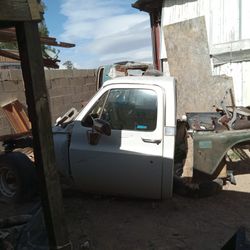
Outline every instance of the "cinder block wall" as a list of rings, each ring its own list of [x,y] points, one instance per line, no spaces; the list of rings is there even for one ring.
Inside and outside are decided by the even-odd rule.
[[[72,107],[74,107],[79,110],[82,106],[86,104],[91,97],[95,94],[95,69],[89,70],[45,70],[46,82],[49,96],[50,104],[50,111],[53,124],[58,116],[60,116]],[[1,106],[14,100],[17,99],[26,106],[26,101],[24,91],[24,85],[22,77],[22,74],[20,70],[2,70],[0,73],[0,104]],[[9,123],[5,117],[2,111],[0,109],[0,135],[8,134],[12,133],[12,131]]]

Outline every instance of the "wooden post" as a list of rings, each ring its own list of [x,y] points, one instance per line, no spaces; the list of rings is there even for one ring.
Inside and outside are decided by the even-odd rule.
[[[59,249],[66,250],[71,249],[64,217],[64,213],[61,190],[58,175],[55,166],[55,160],[51,127],[51,123],[46,85],[41,50],[41,48],[37,23],[33,21],[16,22],[16,31],[18,44],[25,87],[26,100],[28,105],[28,112],[32,125],[32,129],[34,144],[35,163],[38,171],[39,178],[41,185],[41,195],[43,208],[50,246],[50,249]]]

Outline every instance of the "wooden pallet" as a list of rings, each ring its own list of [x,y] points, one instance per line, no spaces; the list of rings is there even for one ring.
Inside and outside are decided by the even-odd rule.
[[[15,133],[16,134],[25,133],[30,131],[31,129],[31,124],[28,117],[24,107],[18,100],[16,100],[2,106],[2,110],[4,113]]]

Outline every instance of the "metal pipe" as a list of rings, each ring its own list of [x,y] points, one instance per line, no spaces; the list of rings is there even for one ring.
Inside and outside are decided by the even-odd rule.
[[[150,13],[151,31],[152,42],[153,54],[153,61],[155,69],[160,70],[161,70],[160,51],[160,26],[161,22],[160,18],[161,14],[157,11],[158,12],[154,12]]]

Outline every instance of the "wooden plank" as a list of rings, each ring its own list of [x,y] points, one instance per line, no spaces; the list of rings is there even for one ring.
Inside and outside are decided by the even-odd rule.
[[[44,214],[47,231],[50,244],[50,249],[60,249],[64,250],[71,249],[71,245],[68,239],[68,235],[64,217],[64,211],[62,201],[62,197],[58,174],[55,165],[55,160],[52,135],[50,114],[49,110],[48,97],[45,79],[38,28],[37,24],[33,22],[24,22],[16,24],[17,37],[23,75],[25,86],[25,91],[29,115],[32,125],[33,143],[34,149],[35,163],[37,167],[41,189],[41,195]]]
[[[4,56],[5,57],[13,60],[20,61],[20,59],[19,55],[16,54],[6,50],[1,50],[0,48],[0,56]],[[61,61],[57,59],[53,59],[45,58],[43,60],[44,66],[48,67],[49,68],[59,68],[59,67],[56,63]]]
[[[29,21],[33,20],[40,21],[41,19],[41,8],[37,2],[37,0],[1,0],[0,3],[0,21]]]
[[[75,44],[63,42],[59,42],[53,37],[49,37],[41,36],[40,39],[41,43],[52,46],[66,47],[67,48],[75,47]],[[16,41],[16,37],[15,30],[16,29],[10,28],[6,29],[0,29],[0,42],[5,42]]]
[[[2,109],[12,127],[16,134],[17,133],[23,133],[27,132],[31,129],[31,125],[30,123],[27,115],[22,104],[17,100],[16,100],[12,102],[4,105],[3,104]]]

